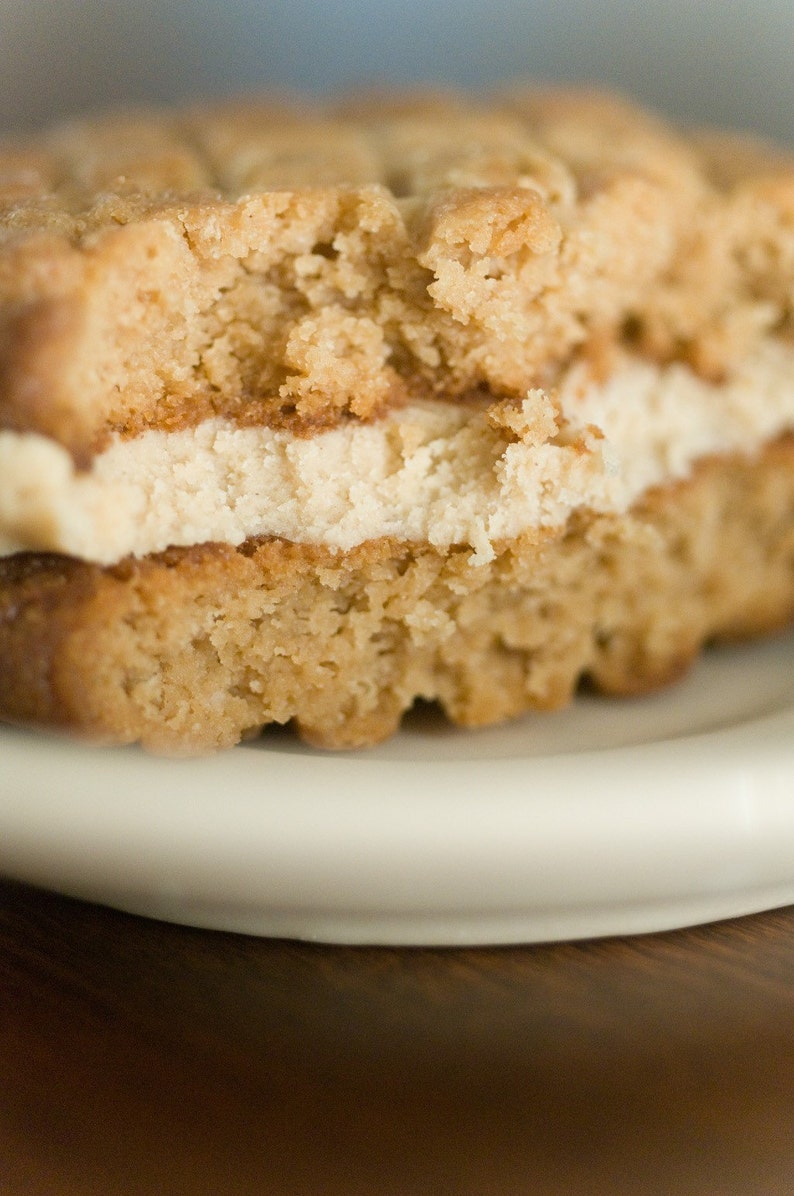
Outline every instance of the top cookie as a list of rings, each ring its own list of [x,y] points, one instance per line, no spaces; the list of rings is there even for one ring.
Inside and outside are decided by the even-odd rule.
[[[507,398],[549,381],[576,354],[602,355],[604,346],[619,340],[659,359],[682,357],[708,377],[723,376],[759,336],[790,334],[794,287],[794,168],[760,146],[679,134],[617,98],[585,93],[522,89],[479,100],[448,95],[369,97],[324,106],[267,100],[180,111],[117,115],[61,126],[29,141],[0,147],[0,427],[48,434],[85,463],[114,433],[130,437],[146,427],[177,428],[219,412],[243,423],[289,425],[303,435],[343,419],[369,420],[416,394],[460,402],[475,393]]]

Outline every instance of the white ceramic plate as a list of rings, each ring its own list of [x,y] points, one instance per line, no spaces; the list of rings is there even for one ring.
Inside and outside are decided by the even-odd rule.
[[[453,730],[431,715],[415,718],[396,739],[378,749],[341,755],[308,751],[281,731],[214,758],[179,762],[150,759],[135,749],[92,751],[63,741],[7,730],[0,733],[0,869],[10,876],[142,914],[197,926],[337,942],[457,944],[535,941],[665,929],[794,903],[794,635],[757,645],[711,652],[684,683],[662,694],[624,704],[583,697],[569,710],[475,733]]]

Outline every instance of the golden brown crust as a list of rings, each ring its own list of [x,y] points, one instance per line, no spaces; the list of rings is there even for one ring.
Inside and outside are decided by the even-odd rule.
[[[723,376],[760,336],[791,335],[794,275],[794,170],[784,161],[687,137],[613,96],[526,88],[486,98],[447,95],[374,98],[328,105],[271,100],[101,118],[57,128],[31,142],[0,147],[0,427],[45,432],[84,460],[115,430],[131,437],[147,426],[180,427],[213,413],[310,432],[343,419],[369,420],[413,392],[456,400],[478,389],[499,397],[522,394],[588,344],[629,337],[638,349],[660,358],[682,357],[710,376]]]
[[[157,752],[207,751],[232,744],[268,722],[295,720],[304,739],[332,748],[370,744],[390,734],[416,697],[439,701],[453,721],[472,727],[568,702],[583,675],[609,693],[639,693],[680,676],[705,642],[717,636],[751,635],[781,625],[794,616],[794,437],[772,444],[759,459],[722,459],[703,464],[692,481],[652,493],[626,517],[576,517],[560,536],[508,544],[491,565],[472,568],[468,552],[440,553],[429,547],[382,540],[345,553],[273,540],[247,543],[240,550],[211,544],[104,568],[56,557],[16,556],[0,562],[0,663],[2,715],[6,720],[59,727],[106,742],[142,741]]]

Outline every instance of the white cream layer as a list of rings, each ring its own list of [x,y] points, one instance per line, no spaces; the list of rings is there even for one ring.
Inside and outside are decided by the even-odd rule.
[[[35,434],[0,433],[0,554],[26,550],[59,552],[105,564],[179,545],[218,541],[236,544],[253,535],[272,535],[346,549],[383,535],[445,547],[469,544],[474,564],[490,561],[496,544],[530,529],[560,526],[577,507],[602,512],[624,511],[649,487],[686,477],[697,460],[710,454],[753,450],[794,425],[794,347],[770,342],[725,385],[709,385],[680,363],[663,368],[625,356],[607,381],[598,384],[581,365],[569,371],[553,398],[536,389],[505,419],[510,427],[491,427],[483,410],[435,402],[415,403],[370,426],[346,425],[306,439],[265,428],[240,428],[220,418],[177,432],[149,431],[134,439],[116,442],[95,459],[89,472],[76,471],[69,455],[56,443]]]

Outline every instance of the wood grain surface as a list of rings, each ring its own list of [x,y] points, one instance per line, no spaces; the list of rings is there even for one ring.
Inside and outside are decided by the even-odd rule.
[[[494,1194],[758,1196],[794,1194],[794,909],[664,935],[532,947],[464,950],[338,948],[250,938],[160,924],[3,882],[0,886],[0,1191],[6,1196],[124,1196],[128,1194],[424,1194],[488,1196]]]

